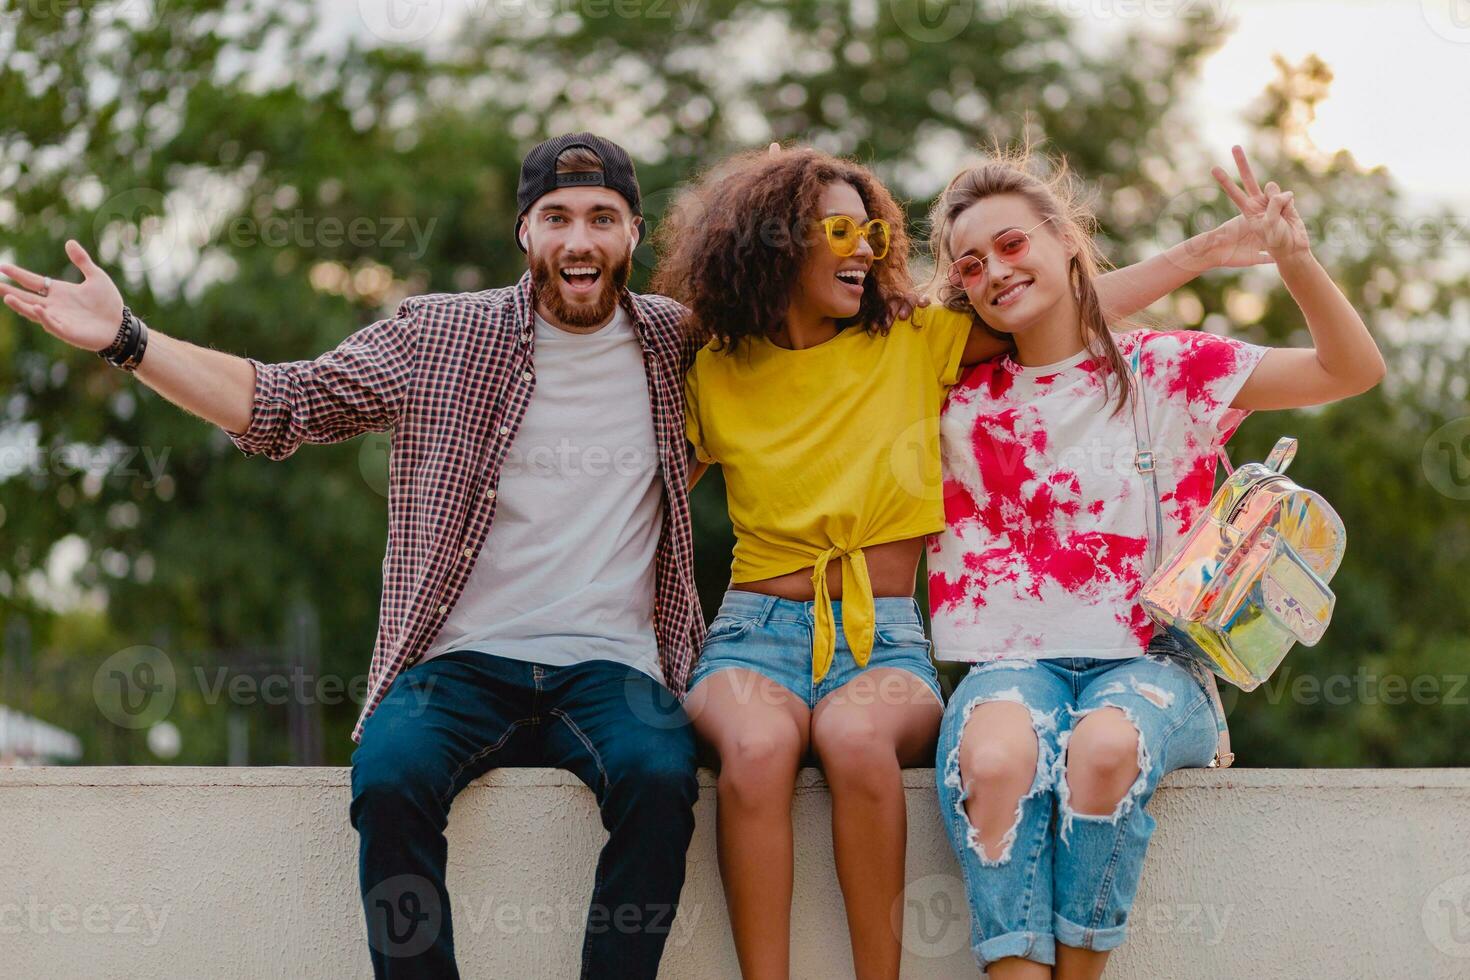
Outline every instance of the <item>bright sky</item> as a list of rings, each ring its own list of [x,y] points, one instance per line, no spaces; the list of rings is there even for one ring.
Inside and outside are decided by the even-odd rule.
[[[1240,113],[1276,75],[1270,56],[1278,52],[1293,63],[1314,52],[1332,68],[1335,78],[1309,135],[1324,150],[1348,149],[1362,165],[1384,164],[1416,202],[1445,201],[1461,211],[1470,208],[1470,0],[1208,0],[1222,5],[1235,27],[1228,42],[1206,62],[1197,95],[1200,129],[1212,149],[1228,160],[1228,147],[1246,134]]]
[[[1202,13],[1235,25],[1227,43],[1207,60],[1196,97],[1198,126],[1214,155],[1226,162],[1230,145],[1247,135],[1241,114],[1276,76],[1271,55],[1279,53],[1294,63],[1315,52],[1334,70],[1335,80],[1310,135],[1328,152],[1346,147],[1364,165],[1386,164],[1416,204],[1448,201],[1459,210],[1470,211],[1470,180],[1465,179],[1470,152],[1470,0],[973,0],[982,5],[1020,11],[1061,11],[1086,23],[1077,32],[1080,42],[1104,42],[1120,30],[1167,28],[1174,17]],[[453,37],[455,21],[465,17],[522,16],[582,8],[607,17],[613,0],[318,0],[326,38],[353,33],[369,43],[386,38],[417,45]],[[674,29],[705,0],[664,0],[661,28]],[[906,7],[925,0],[854,0],[870,7]]]

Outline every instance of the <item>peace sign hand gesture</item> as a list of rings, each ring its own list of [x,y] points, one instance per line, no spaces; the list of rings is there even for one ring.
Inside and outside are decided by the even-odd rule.
[[[1212,175],[1240,211],[1240,215],[1219,227],[1222,232],[1235,225],[1231,238],[1235,253],[1266,251],[1277,264],[1310,253],[1310,241],[1306,227],[1294,205],[1294,193],[1282,191],[1274,181],[1269,181],[1263,189],[1258,183],[1242,148],[1236,145],[1232,150],[1244,190],[1220,167],[1211,168]]]
[[[40,275],[15,265],[0,264],[0,272],[19,285],[0,282],[0,296],[8,307],[27,319],[40,324],[49,333],[72,346],[91,351],[100,351],[110,346],[117,334],[122,320],[123,302],[120,292],[107,274],[100,269],[77,241],[68,239],[65,248],[67,255],[82,274],[83,282],[73,283]]]

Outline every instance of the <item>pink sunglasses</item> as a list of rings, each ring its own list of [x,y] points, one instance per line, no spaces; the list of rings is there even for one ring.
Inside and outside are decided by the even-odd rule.
[[[1009,229],[1000,233],[994,238],[995,248],[984,256],[965,255],[954,261],[948,270],[947,279],[951,286],[969,291],[984,279],[988,270],[988,259],[993,255],[997,255],[1009,265],[1024,259],[1029,252],[1030,242],[1029,233],[1052,219],[1046,218],[1028,230]]]

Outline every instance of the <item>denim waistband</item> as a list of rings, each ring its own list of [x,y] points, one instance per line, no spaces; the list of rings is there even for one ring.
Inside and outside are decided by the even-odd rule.
[[[816,601],[800,601],[730,588],[724,595],[718,614],[758,619],[760,623],[773,622],[812,623]],[[913,597],[874,597],[875,624],[922,624],[918,603]],[[841,600],[832,600],[834,623],[841,625]]]

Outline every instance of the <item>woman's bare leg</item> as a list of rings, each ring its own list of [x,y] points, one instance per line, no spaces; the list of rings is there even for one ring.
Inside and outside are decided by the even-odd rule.
[[[1078,725],[1068,744],[1065,776],[1067,780],[1072,808],[1079,814],[1107,815],[1113,812],[1139,776],[1138,755],[1139,732],[1120,709],[1113,707],[1099,710],[1085,716]],[[1097,980],[1102,976],[1110,951],[1098,951],[1066,946],[1059,943],[1057,947],[1057,980]]]
[[[989,980],[1051,980],[1054,976],[1052,966],[1017,957],[1007,957],[989,964],[986,974]]]
[[[1057,961],[1055,976],[1058,980],[1098,980],[1102,975],[1111,951],[1099,951],[1077,948],[1058,943],[1056,947]]]
[[[983,854],[993,860],[999,860],[1006,849],[1006,838],[1018,820],[1018,806],[1036,778],[1039,745],[1029,711],[1024,704],[996,699],[976,705],[963,731],[960,746],[960,769],[967,795],[965,806],[969,821],[978,833]],[[1053,967],[1019,957],[1007,957],[991,963],[986,971],[991,980],[1052,980]]]
[[[793,883],[793,837],[791,810],[796,775],[807,746],[811,711],[782,686],[752,671],[731,668],[714,673],[696,687],[685,703],[698,735],[715,749],[719,760],[717,803],[717,844],[719,863],[738,958],[744,980],[788,980],[790,956],[790,914]]]
[[[928,687],[910,672],[896,668],[878,668],[864,672],[821,701],[812,715],[812,741],[832,793],[834,847],[837,871],[844,898],[857,980],[898,980],[901,956],[901,900],[905,881],[906,813],[900,767],[930,762],[943,709]]]

